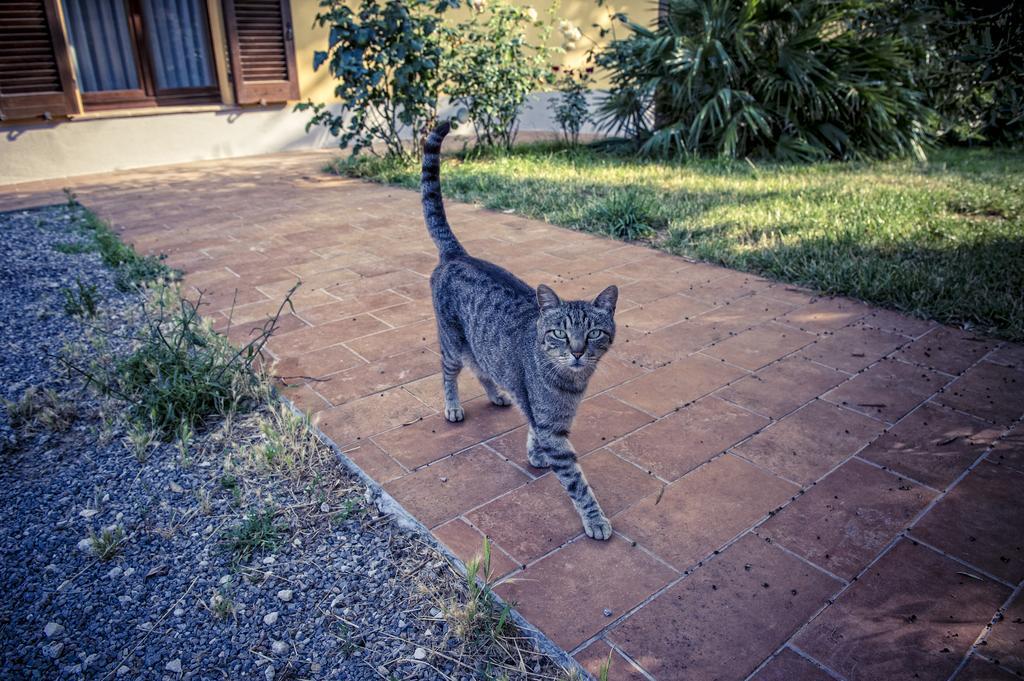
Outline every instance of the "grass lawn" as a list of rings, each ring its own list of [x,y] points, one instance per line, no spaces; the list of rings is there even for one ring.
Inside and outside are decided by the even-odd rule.
[[[935,151],[927,164],[905,161],[797,166],[716,161],[650,162],[607,155],[587,148],[573,150],[552,144],[533,144],[505,154],[450,157],[442,169],[444,196],[545,220],[571,228],[645,240],[660,249],[806,286],[824,293],[846,295],[945,323],[972,325],[980,331],[1024,341],[1024,151],[948,150]],[[380,159],[364,158],[336,163],[337,171],[412,188],[418,187],[418,168]]]

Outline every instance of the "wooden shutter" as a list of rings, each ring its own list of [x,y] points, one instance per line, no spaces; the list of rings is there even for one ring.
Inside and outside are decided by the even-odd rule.
[[[61,116],[78,112],[66,40],[55,0],[1,0],[0,5],[0,119],[8,119]]]
[[[229,46],[234,87],[238,104],[280,102],[298,99],[299,93],[295,62],[293,33],[289,5],[290,0],[224,0],[226,30]]]

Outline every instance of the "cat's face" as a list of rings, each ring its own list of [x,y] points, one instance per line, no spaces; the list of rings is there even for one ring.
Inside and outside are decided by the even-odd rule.
[[[615,335],[614,313],[618,292],[617,287],[609,286],[591,302],[581,301],[562,301],[551,288],[541,284],[536,291],[540,310],[537,327],[541,351],[559,368],[570,373],[587,373],[592,372],[601,356],[610,348]]]

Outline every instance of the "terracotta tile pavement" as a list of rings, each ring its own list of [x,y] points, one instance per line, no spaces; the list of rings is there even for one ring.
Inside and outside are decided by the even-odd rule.
[[[592,382],[571,434],[583,468],[617,532],[604,544],[583,537],[576,514],[551,473],[527,465],[523,419],[515,409],[493,407],[468,371],[459,380],[468,420],[450,425],[441,418],[440,369],[427,280],[435,259],[413,192],[323,175],[320,152],[199,163],[0,188],[0,211],[61,202],[66,185],[140,251],[163,253],[186,273],[185,290],[204,299],[203,313],[238,343],[275,313],[285,292],[299,279],[304,282],[270,347],[281,393],[312,415],[325,435],[462,560],[472,559],[489,536],[497,592],[593,674],[611,656],[611,679],[1000,679],[1024,670],[1024,347],[756,277],[461,203],[448,205],[456,231],[472,253],[506,265],[532,284],[548,282],[565,295],[592,295],[611,282],[621,286],[620,336]]]

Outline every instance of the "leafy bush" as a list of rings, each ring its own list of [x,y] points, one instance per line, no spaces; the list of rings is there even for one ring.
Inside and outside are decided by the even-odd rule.
[[[603,123],[634,138],[642,154],[668,156],[696,154],[734,157],[771,156],[785,160],[843,159],[913,154],[922,158],[934,117],[914,83],[911,54],[904,37],[881,30],[867,18],[870,1],[819,2],[812,0],[668,0],[665,20],[654,30],[627,21],[631,36],[613,42],[597,56],[598,63],[611,72],[611,94],[601,105]]]
[[[531,42],[526,33],[530,26],[541,27],[536,10],[529,7],[521,7],[506,0],[473,3],[473,11],[468,19],[444,29],[443,75],[444,89],[454,104],[466,107],[481,145],[511,148],[518,130],[518,118],[529,94],[552,80],[548,62],[548,49],[545,44],[551,28],[541,28],[539,42]]]
[[[581,129],[590,120],[589,105],[587,97],[592,80],[593,67],[575,69],[552,67],[557,74],[556,87],[558,94],[549,106],[567,144],[574,146],[578,144]]]
[[[404,158],[419,154],[421,136],[435,121],[441,78],[439,68],[443,49],[440,30],[441,16],[448,8],[457,6],[457,0],[441,0],[436,3],[426,0],[363,0],[355,10],[342,0],[321,0],[321,11],[314,20],[320,26],[330,26],[328,50],[314,52],[314,70],[328,61],[329,73],[338,81],[334,93],[344,109],[336,115],[323,103],[304,102],[297,105],[296,110],[312,110],[313,116],[306,126],[307,131],[314,125],[323,125],[338,138],[341,149],[351,147],[354,154],[371,147],[375,141],[383,143],[387,155]],[[402,142],[409,135],[414,141],[410,148]]]
[[[914,48],[916,77],[930,104],[940,115],[938,134],[946,142],[987,142],[1009,144],[1024,144],[1024,3],[1013,0],[986,2],[967,0],[895,0],[877,6],[875,12],[879,23],[904,36]]]

